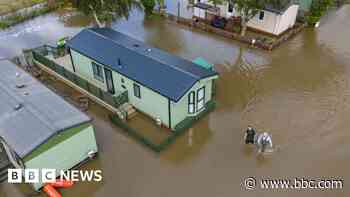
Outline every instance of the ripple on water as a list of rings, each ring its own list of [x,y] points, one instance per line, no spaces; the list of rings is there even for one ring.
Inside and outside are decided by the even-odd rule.
[[[331,12],[321,20],[321,25],[319,29],[317,29],[317,33],[318,41],[320,45],[324,45],[332,50],[334,56],[341,60],[345,60],[350,61],[350,49],[348,39],[349,41],[350,29],[350,5],[345,5],[338,10],[334,10]]]
[[[270,58],[265,54],[262,52],[253,51],[251,50],[246,50],[248,51],[244,52],[243,57],[244,62],[249,65],[249,66],[254,68],[255,70],[259,70],[263,69],[268,68],[268,66],[271,62]]]

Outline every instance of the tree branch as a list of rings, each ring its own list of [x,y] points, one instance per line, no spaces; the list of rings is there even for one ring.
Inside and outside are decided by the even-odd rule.
[[[93,17],[94,17],[96,24],[97,22],[98,27],[100,27],[100,28],[104,26],[100,21],[95,10],[91,4],[89,6],[90,10],[91,9]]]

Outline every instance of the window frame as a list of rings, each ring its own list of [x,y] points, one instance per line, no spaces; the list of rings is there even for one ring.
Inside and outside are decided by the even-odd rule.
[[[196,98],[195,91],[191,91],[188,95],[188,113],[190,114],[194,114],[196,111]],[[189,110],[192,108],[189,106],[193,106],[193,111]],[[191,96],[192,98],[192,103],[191,100]]]
[[[103,66],[100,65],[95,62],[92,61],[91,63],[93,72],[94,79],[95,79],[104,83],[104,75]]]
[[[136,97],[140,99],[141,99],[141,86],[135,83],[133,84],[134,96]]]
[[[259,20],[262,21],[264,20],[265,16],[265,12],[264,11],[260,11],[259,14]]]
[[[230,3],[228,5],[228,11],[229,13],[233,13],[234,5]]]
[[[115,94],[115,89],[113,77],[113,71],[109,69],[105,68],[104,69],[105,79],[107,91],[113,95]],[[107,74],[108,73],[110,74]]]
[[[205,96],[206,98],[205,86],[202,86],[204,87],[198,89],[197,92],[197,100],[196,98],[197,103],[197,112],[198,112],[204,109],[205,105]],[[203,91],[203,97],[201,98],[199,98],[199,93],[202,89]],[[198,104],[201,102],[203,102],[203,104],[201,108],[198,108],[199,105]]]

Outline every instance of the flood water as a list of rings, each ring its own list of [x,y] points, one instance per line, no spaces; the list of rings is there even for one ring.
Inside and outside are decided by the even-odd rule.
[[[348,167],[350,163],[350,64],[350,48],[349,44],[350,26],[350,5],[331,12],[321,22],[319,29],[306,29],[294,38],[271,52],[252,49],[231,40],[157,19],[145,22],[141,13],[135,11],[128,21],[120,21],[113,24],[113,28],[150,44],[191,60],[197,57],[202,57],[215,64],[220,73],[216,98],[218,105],[217,109],[193,127],[193,145],[189,146],[187,134],[178,139],[168,150],[158,155],[133,140],[108,121],[105,111],[97,106],[92,106],[88,113],[94,120],[100,152],[99,158],[82,167],[86,169],[102,169],[104,178],[103,183],[79,183],[70,189],[62,191],[63,196],[88,196],[95,197],[114,196],[137,197],[176,197],[183,196],[220,197],[243,196],[328,196],[347,197],[350,193],[350,188],[347,184],[350,177]],[[40,17],[0,33],[0,57],[10,57],[20,53],[21,49],[37,46],[80,31],[89,21],[82,16],[64,17],[57,13]],[[344,180],[344,189],[324,190],[287,190],[288,192],[258,189],[254,191],[244,190],[242,180],[247,177],[284,179],[289,178],[327,179],[336,178]],[[273,154],[265,157],[257,156],[256,150],[245,146],[242,139],[246,125],[252,125],[260,131],[269,131],[277,148]],[[23,197],[34,195],[27,187],[2,184],[0,190],[0,197]]]

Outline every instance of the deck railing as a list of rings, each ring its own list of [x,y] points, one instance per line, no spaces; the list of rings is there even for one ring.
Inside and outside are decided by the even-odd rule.
[[[120,127],[131,136],[135,139],[148,147],[154,151],[159,153],[169,147],[176,139],[177,138],[182,135],[190,128],[199,120],[201,119],[210,112],[214,110],[216,106],[216,102],[214,101],[209,101],[206,105],[205,109],[199,114],[196,116],[192,117],[188,117],[177,125],[172,133],[160,143],[158,143],[152,142],[152,140],[146,137],[136,130],[127,125],[127,123],[119,118],[117,115],[110,115],[110,118],[113,123]]]
[[[55,54],[57,51],[52,46],[52,48],[48,46],[43,46],[45,47],[40,47],[33,50],[33,58],[40,63],[73,83],[78,86],[82,88],[103,101],[113,107],[117,109],[118,108],[123,104],[129,101],[128,97],[128,93],[129,92],[125,91],[120,94],[115,96],[109,93],[96,86],[72,72],[64,68],[63,66],[59,65],[45,56],[49,55],[51,51],[52,52]],[[47,50],[49,49],[53,50],[52,51]]]

